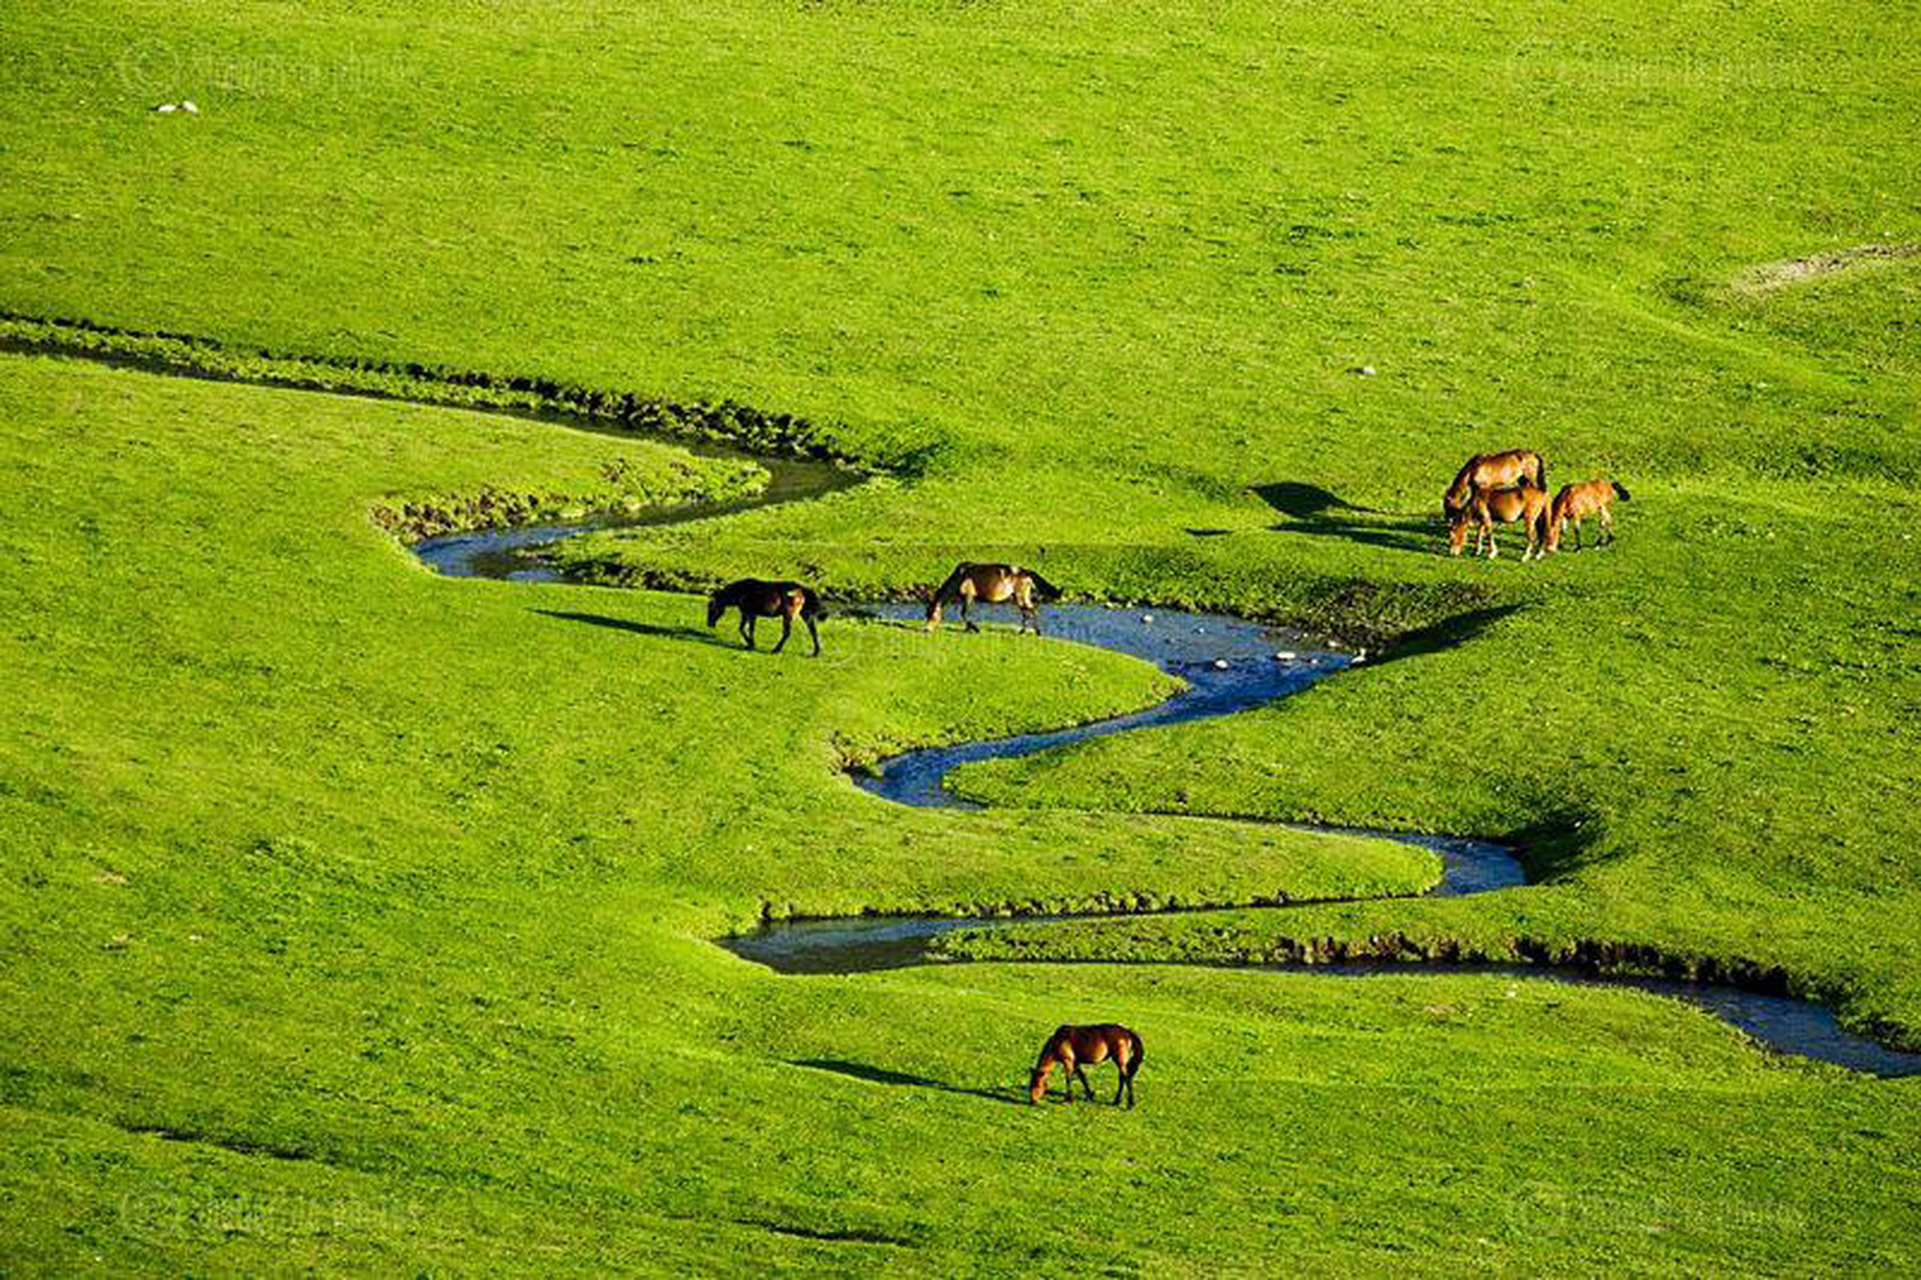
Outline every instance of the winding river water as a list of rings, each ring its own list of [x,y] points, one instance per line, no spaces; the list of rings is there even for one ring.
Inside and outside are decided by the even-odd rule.
[[[1189,686],[1156,707],[1069,729],[908,752],[884,761],[875,775],[855,775],[857,785],[891,801],[919,806],[978,807],[945,787],[950,770],[973,761],[1026,755],[1096,737],[1243,711],[1288,695],[1353,664],[1351,655],[1304,648],[1297,639],[1245,620],[1189,613],[1056,605],[1043,611],[1049,635],[1132,654],[1183,678]],[[1295,966],[1286,971],[1357,980],[1384,974],[1472,974],[1641,989],[1702,1006],[1776,1051],[1813,1058],[1880,1076],[1921,1075],[1921,1053],[1902,1052],[1842,1029],[1831,1010],[1808,1000],[1706,984],[1557,967],[1462,963],[1381,963]],[[782,922],[717,941],[740,955],[785,973],[846,973],[930,963],[929,941],[955,929],[1009,926],[1042,918],[872,917]],[[527,581],[563,580],[534,554],[538,547],[581,532],[622,525],[670,523],[785,501],[839,487],[824,464],[775,463],[777,489],[745,502],[690,505],[646,515],[454,535],[426,540],[413,547],[422,560],[443,574]],[[1443,857],[1444,875],[1432,894],[1461,896],[1524,886],[1526,874],[1508,847],[1471,839],[1369,832],[1431,848]],[[880,604],[862,612],[895,620],[918,617],[914,606]]]

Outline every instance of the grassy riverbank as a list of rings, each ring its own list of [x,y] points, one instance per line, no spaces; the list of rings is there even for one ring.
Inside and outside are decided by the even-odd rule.
[[[935,580],[959,557],[1032,560],[1079,597],[1207,606],[1302,623],[1373,647],[1368,664],[1277,708],[967,772],[989,814],[902,811],[857,792],[840,769],[899,747],[1062,724],[1148,703],[1169,684],[1137,663],[1060,644],[829,621],[823,658],[741,654],[672,593],[439,581],[369,517],[491,492],[591,500],[735,493],[760,477],[682,451],[489,415],[0,356],[0,660],[0,1269],[521,1268],[1035,1270],[1913,1271],[1918,1087],[1769,1059],[1703,1014],[1647,996],[1460,978],[1347,981],[1147,966],[962,966],[853,978],[776,978],[705,941],[764,914],[995,909],[1411,891],[1434,876],[1426,854],[1221,819],[1288,817],[1517,838],[1540,885],[1474,899],[1051,927],[959,945],[1026,956],[1122,960],[1257,957],[1304,938],[1560,946],[1594,940],[1776,968],[1897,1040],[1921,1036],[1921,666],[1915,557],[1921,212],[1912,14],[1840,4],[1773,10],[1282,8],[679,5],[308,10],[225,2],[15,7],[0,64],[0,339],[65,318],[230,375],[299,364],[302,382],[524,408],[600,395],[686,431],[852,458],[891,474],[816,502],[582,542],[569,561],[606,581],[658,587],[791,571],[856,596]],[[1616,547],[1525,567],[1438,557],[1438,490],[1468,451],[1521,442],[1545,451],[1555,483],[1607,469],[1631,488]],[[1102,1018],[1140,1025],[1151,1047],[1136,1113],[1006,1105],[1037,1042],[1057,1022]]]

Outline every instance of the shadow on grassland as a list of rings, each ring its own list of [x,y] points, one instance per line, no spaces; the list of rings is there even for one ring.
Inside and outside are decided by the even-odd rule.
[[[1452,616],[1440,622],[1409,632],[1398,638],[1386,652],[1371,661],[1371,665],[1376,667],[1453,648],[1479,636],[1497,623],[1520,610],[1522,605],[1506,604],[1476,609]]]
[[[603,615],[563,610],[533,609],[532,612],[548,617],[646,636],[696,642],[726,648],[740,648],[738,644],[729,643],[714,633],[687,626],[663,626]]]
[[[1438,554],[1444,549],[1443,538],[1434,519],[1424,516],[1399,515],[1354,505],[1325,488],[1301,482],[1283,481],[1253,486],[1251,491],[1287,520],[1268,526],[1271,531],[1311,536],[1333,537],[1387,549]]]
[[[962,1087],[925,1077],[895,1071],[866,1064],[834,1059],[807,1059],[790,1061],[789,1065],[833,1073],[868,1083],[931,1089],[1012,1105],[1025,1105],[1024,1101],[1010,1092]]]

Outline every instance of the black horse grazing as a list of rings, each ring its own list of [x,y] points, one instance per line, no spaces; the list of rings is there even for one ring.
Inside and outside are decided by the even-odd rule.
[[[819,656],[820,648],[816,621],[828,616],[817,594],[811,589],[792,581],[773,582],[743,578],[713,592],[708,601],[707,622],[712,629],[729,608],[738,608],[740,615],[740,633],[747,649],[755,649],[754,628],[756,618],[780,616],[783,626],[782,635],[772,652],[779,653],[791,634],[793,620],[797,617],[805,622],[813,643],[813,656]]]

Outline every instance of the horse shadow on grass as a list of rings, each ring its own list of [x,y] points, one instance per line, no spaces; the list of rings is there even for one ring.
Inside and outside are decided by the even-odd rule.
[[[1435,554],[1444,551],[1444,534],[1434,518],[1423,515],[1403,515],[1355,505],[1320,486],[1302,482],[1282,481],[1252,486],[1251,491],[1287,519],[1268,526],[1271,531],[1334,538],[1390,549]]]
[[[1025,1098],[1014,1095],[1013,1091],[970,1088],[920,1076],[895,1071],[866,1064],[835,1059],[803,1059],[790,1061],[789,1065],[833,1073],[868,1083],[937,1090],[1012,1105],[1026,1105]]]
[[[534,609],[530,612],[562,620],[576,622],[639,635],[696,642],[726,648],[740,648],[740,644],[730,642],[710,631],[688,626],[664,626],[603,615],[573,611],[542,609]]]

